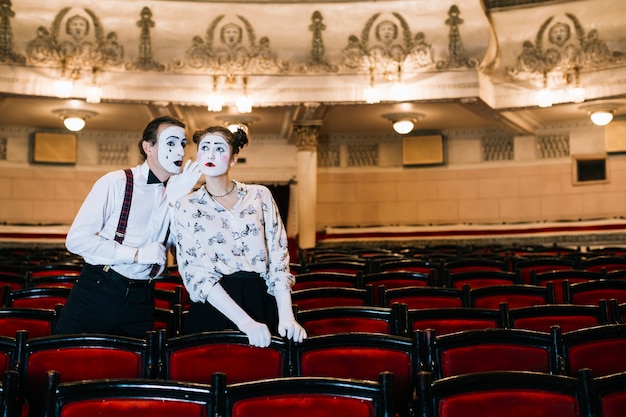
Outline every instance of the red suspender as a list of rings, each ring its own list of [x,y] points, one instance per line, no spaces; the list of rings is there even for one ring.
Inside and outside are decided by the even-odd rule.
[[[127,222],[129,215],[132,198],[133,188],[133,177],[131,169],[126,169],[124,170],[126,177],[126,185],[125,190],[124,199],[117,228],[115,235],[115,240],[119,243],[123,242],[127,225]]]

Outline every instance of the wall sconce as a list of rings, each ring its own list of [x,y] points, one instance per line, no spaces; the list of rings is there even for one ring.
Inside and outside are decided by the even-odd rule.
[[[59,98],[68,98],[71,96],[73,88],[73,81],[67,78],[62,78],[54,81],[53,87],[55,95]]]
[[[86,120],[92,117],[97,115],[97,113],[92,111],[71,109],[57,109],[53,110],[53,114],[59,117],[63,120],[64,125],[68,130],[76,132],[82,130],[86,124]]]
[[[239,97],[236,101],[236,106],[240,114],[241,113],[252,113],[253,100],[248,96],[247,89],[247,84],[248,80],[247,76],[244,76],[242,82],[243,80],[243,96]]]
[[[595,104],[591,104],[579,107],[580,109],[586,112],[590,115],[591,120],[595,125],[600,126],[604,126],[608,124],[612,121],[615,112],[618,108],[622,106],[620,103],[599,103]]]
[[[219,94],[217,90],[218,80],[218,76],[214,74],[213,79],[213,89],[211,93],[207,97],[206,102],[208,111],[213,112],[221,112],[224,104],[224,98]]]
[[[218,91],[218,84],[220,75],[213,75],[213,91],[207,96],[206,101],[208,111],[215,112],[221,112],[225,102],[224,98]],[[247,76],[242,76],[243,90],[243,95],[235,99],[234,103],[239,113],[250,113],[252,110],[253,102],[252,98],[248,96],[247,87],[248,80]],[[231,74],[232,75],[226,75],[225,84],[228,89],[232,88],[236,82],[236,76]]]
[[[381,95],[380,91],[375,86],[374,72],[374,68],[370,66],[370,83],[368,87],[364,91],[364,96],[366,103],[371,104],[375,104],[381,102]]]
[[[380,115],[391,122],[394,130],[395,131],[400,134],[407,134],[413,131],[416,122],[424,117],[424,115],[420,113],[408,112],[399,112],[395,113],[389,113]]]

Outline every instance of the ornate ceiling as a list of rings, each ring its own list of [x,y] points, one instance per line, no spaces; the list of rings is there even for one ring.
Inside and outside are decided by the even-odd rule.
[[[626,6],[622,0],[534,1],[513,0],[431,1],[426,0],[354,1],[236,1],[224,2],[192,1],[78,0],[72,1],[0,0],[0,124],[59,129],[60,122],[53,109],[73,107],[98,113],[88,124],[89,128],[103,130],[140,130],[151,117],[166,112],[182,116],[192,128],[237,115],[235,100],[245,93],[253,100],[253,112],[246,115],[261,133],[286,136],[294,119],[307,118],[320,119],[329,132],[388,130],[390,123],[380,115],[391,112],[414,111],[424,115],[418,126],[423,130],[489,127],[515,134],[530,134],[545,125],[587,118],[580,104],[571,104],[570,87],[581,86],[585,91],[585,104],[601,102],[626,103],[626,33],[622,29]],[[536,92],[545,85],[553,91],[555,104],[549,109],[538,109]],[[70,98],[57,98],[53,82],[63,77],[74,80]],[[226,99],[221,112],[208,112],[205,99],[215,91]],[[84,102],[89,88],[95,83],[102,88],[102,101],[97,104]],[[369,85],[378,88],[382,100],[379,104],[365,104],[364,91]]]

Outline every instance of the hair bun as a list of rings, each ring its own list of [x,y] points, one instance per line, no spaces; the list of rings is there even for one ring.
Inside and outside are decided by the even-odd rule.
[[[233,134],[233,141],[232,145],[238,149],[242,148],[248,144],[248,139],[247,132],[239,126]]]

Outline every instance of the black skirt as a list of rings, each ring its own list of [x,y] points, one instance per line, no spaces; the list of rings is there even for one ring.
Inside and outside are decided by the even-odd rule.
[[[256,321],[266,324],[273,335],[278,335],[278,313],[275,297],[267,293],[267,286],[264,279],[257,273],[241,271],[221,278],[220,283],[226,292],[250,317]],[[237,326],[208,302],[192,302],[183,323],[183,334],[189,334],[207,331],[238,330]]]

